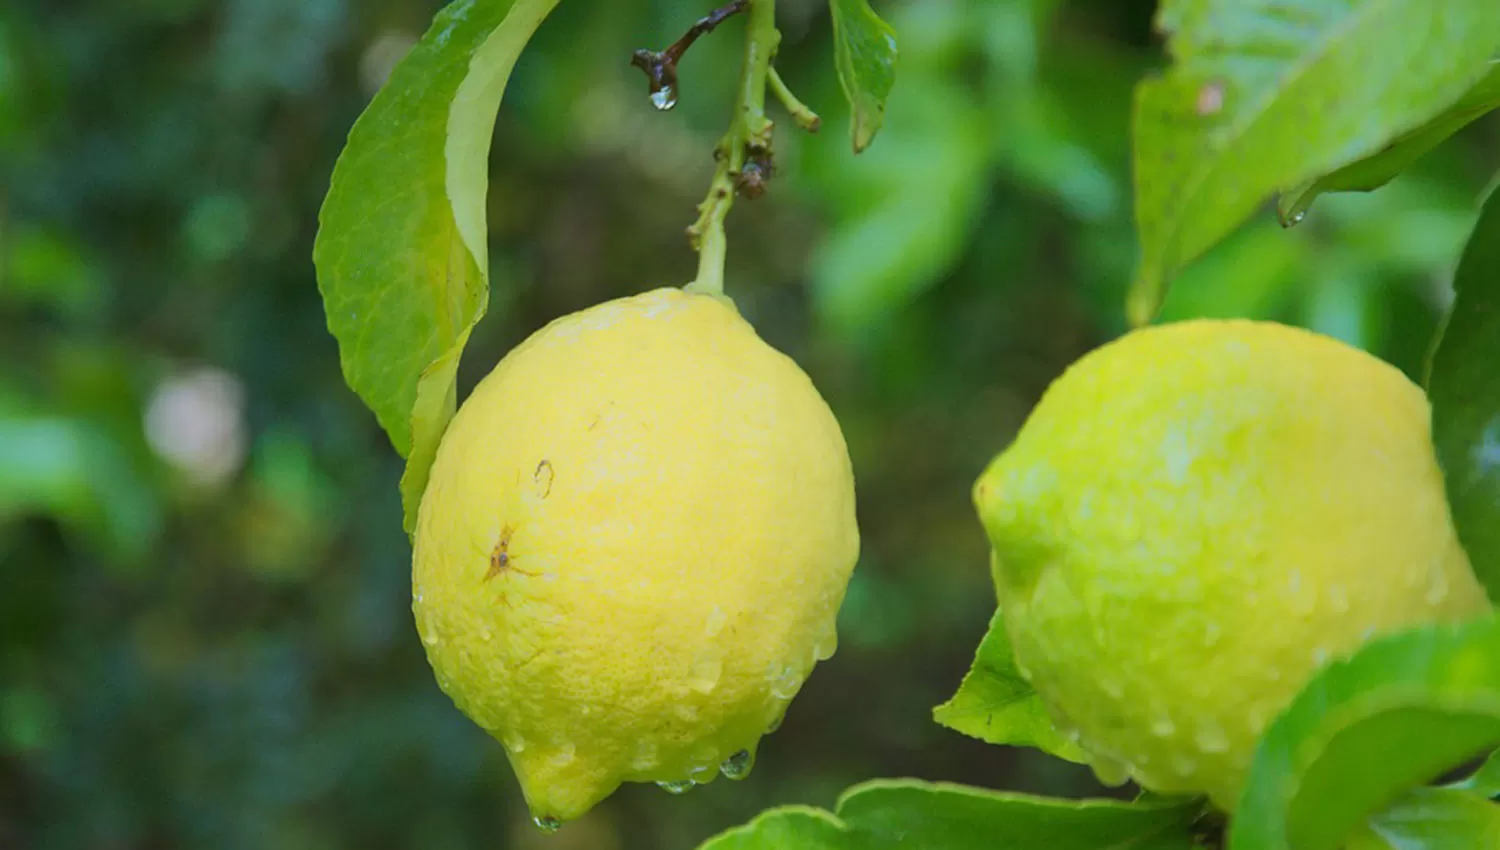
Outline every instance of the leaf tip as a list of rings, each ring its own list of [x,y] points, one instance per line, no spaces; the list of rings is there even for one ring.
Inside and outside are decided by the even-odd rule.
[[[1164,278],[1159,271],[1143,267],[1138,273],[1127,295],[1125,307],[1127,321],[1132,328],[1139,328],[1151,323],[1161,308],[1165,298]]]

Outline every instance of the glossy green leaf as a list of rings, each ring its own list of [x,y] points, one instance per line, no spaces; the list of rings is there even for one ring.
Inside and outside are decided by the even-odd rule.
[[[701,850],[799,850],[852,850],[856,847],[845,825],[837,817],[823,810],[804,806],[790,806],[766,811],[747,824],[729,830],[700,845]]]
[[[1073,762],[1087,762],[1084,753],[1055,727],[1040,698],[1018,669],[1010,641],[1005,629],[1001,612],[997,610],[981,643],[972,666],[955,694],[950,700],[934,709],[934,720],[943,726],[993,744],[1035,747]]]
[[[851,134],[855,153],[860,153],[868,147],[883,124],[887,100],[894,84],[898,51],[895,31],[871,9],[867,0],[830,0],[835,46],[835,62],[840,83],[852,110]]]
[[[939,848],[946,850],[992,850],[996,848],[1045,848],[1049,850],[1189,850],[1195,846],[1191,827],[1203,810],[1199,801],[1168,800],[1134,803],[1111,800],[1064,800],[914,780],[877,780],[851,788],[839,801],[836,812],[854,835],[858,849]]]
[[[436,448],[457,404],[453,377],[470,331],[485,312],[489,290],[485,204],[490,143],[500,102],[518,54],[558,0],[458,0],[438,14],[430,31],[396,68],[353,129],[324,203],[314,257],[330,330],[338,341],[346,381],[369,406],[408,465],[401,484],[406,526],[410,531]]]
[[[1463,128],[1487,113],[1500,107],[1500,61],[1490,63],[1490,70],[1456,102],[1424,125],[1401,136],[1378,152],[1319,178],[1282,193],[1278,201],[1278,214],[1284,226],[1299,223],[1318,195],[1331,192],[1371,191],[1387,184],[1420,158]]]
[[[1230,833],[1229,850],[1336,850],[1372,816],[1384,811],[1405,792],[1422,785],[1500,742],[1500,620],[1489,617],[1460,626],[1428,626],[1375,641],[1348,659],[1321,670],[1261,738]]]
[[[1500,191],[1494,191],[1485,203],[1455,275],[1455,299],[1430,364],[1427,385],[1433,408],[1433,438],[1445,476],[1446,487],[1458,535],[1492,600],[1500,600],[1500,371],[1495,368],[1500,359]]]
[[[1166,0],[1158,11],[1158,27],[1167,34],[1174,63],[1164,75],[1146,80],[1137,89],[1135,111],[1136,218],[1142,252],[1129,302],[1129,315],[1137,324],[1151,319],[1162,302],[1168,280],[1245,220],[1269,195],[1372,154],[1398,136],[1428,122],[1464,94],[1488,69],[1488,61],[1500,48],[1500,5],[1490,0],[1455,0],[1440,4],[1353,0]]]
[[[1500,847],[1500,805],[1451,789],[1426,788],[1413,791],[1387,810],[1374,817],[1350,845],[1349,850],[1471,850]]]
[[[841,797],[834,814],[801,807],[773,810],[702,845],[702,850],[923,850],[992,850],[996,848],[1045,848],[1049,850],[1191,850],[1196,847],[1192,826],[1203,811],[1199,801],[1170,799],[1131,803],[1113,800],[1062,800],[915,780],[877,780],[853,787]]]

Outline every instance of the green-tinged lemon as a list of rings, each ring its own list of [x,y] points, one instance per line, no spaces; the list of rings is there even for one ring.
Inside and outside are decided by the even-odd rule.
[[[1158,792],[1206,792],[1221,808],[1233,809],[1258,736],[1322,663],[1350,653],[1373,635],[1423,623],[1467,618],[1489,608],[1455,534],[1429,432],[1429,407],[1423,392],[1394,367],[1345,344],[1300,329],[1245,321],[1195,321],[1138,330],[1084,357],[1051,387],[1014,442],[977,481],[974,498],[995,552],[999,597],[1018,663],[1059,723],[1091,755],[1101,776],[1135,779]]]

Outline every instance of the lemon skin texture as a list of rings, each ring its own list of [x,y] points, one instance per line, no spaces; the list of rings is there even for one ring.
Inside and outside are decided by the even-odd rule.
[[[1456,537],[1429,434],[1429,406],[1422,391],[1396,369],[1357,349],[1301,329],[1247,321],[1190,321],[1136,331],[1085,356],[1052,385],[1013,443],[979,478],[973,496],[995,553],[995,573],[1003,616],[1019,664],[1061,728],[1075,736],[1107,782],[1131,778],[1159,792],[1206,793],[1221,809],[1233,810],[1258,736],[1324,662],[1346,655],[1375,635],[1427,622],[1459,620],[1490,608]]]
[[[775,725],[815,663],[835,651],[835,619],[858,553],[853,481],[847,449],[830,409],[795,362],[763,343],[725,298],[661,289],[605,303],[555,321],[508,354],[467,399],[444,435],[420,509],[414,547],[413,605],[417,626],[439,684],[462,711],[503,743],[534,817],[550,824],[578,817],[625,781],[657,781],[675,790],[747,770],[761,736]]]

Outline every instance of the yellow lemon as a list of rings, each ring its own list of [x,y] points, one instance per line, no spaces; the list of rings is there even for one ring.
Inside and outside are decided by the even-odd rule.
[[[466,401],[443,439],[420,509],[415,542],[413,586],[415,620],[440,685],[462,711],[502,742],[538,824],[549,828],[583,813],[625,781],[655,781],[672,791],[748,771],[760,737],[774,726],[814,665],[835,651],[835,621],[858,551],[851,466],[841,432],[825,402],[795,363],[764,343],[726,300],[671,288],[603,304],[553,322],[508,354]]]
[[[1122,781],[1127,775],[1160,792],[1206,793],[1222,808],[1233,810],[1256,739],[1321,664],[1351,652],[1374,635],[1422,623],[1460,619],[1489,608],[1456,537],[1429,435],[1429,407],[1422,391],[1391,365],[1332,339],[1272,323],[1196,321],[1138,330],[1084,357],[1051,387],[1014,442],[977,481],[974,498],[995,552],[998,595],[1019,666],[1062,728],[1075,735],[1103,777]]]

